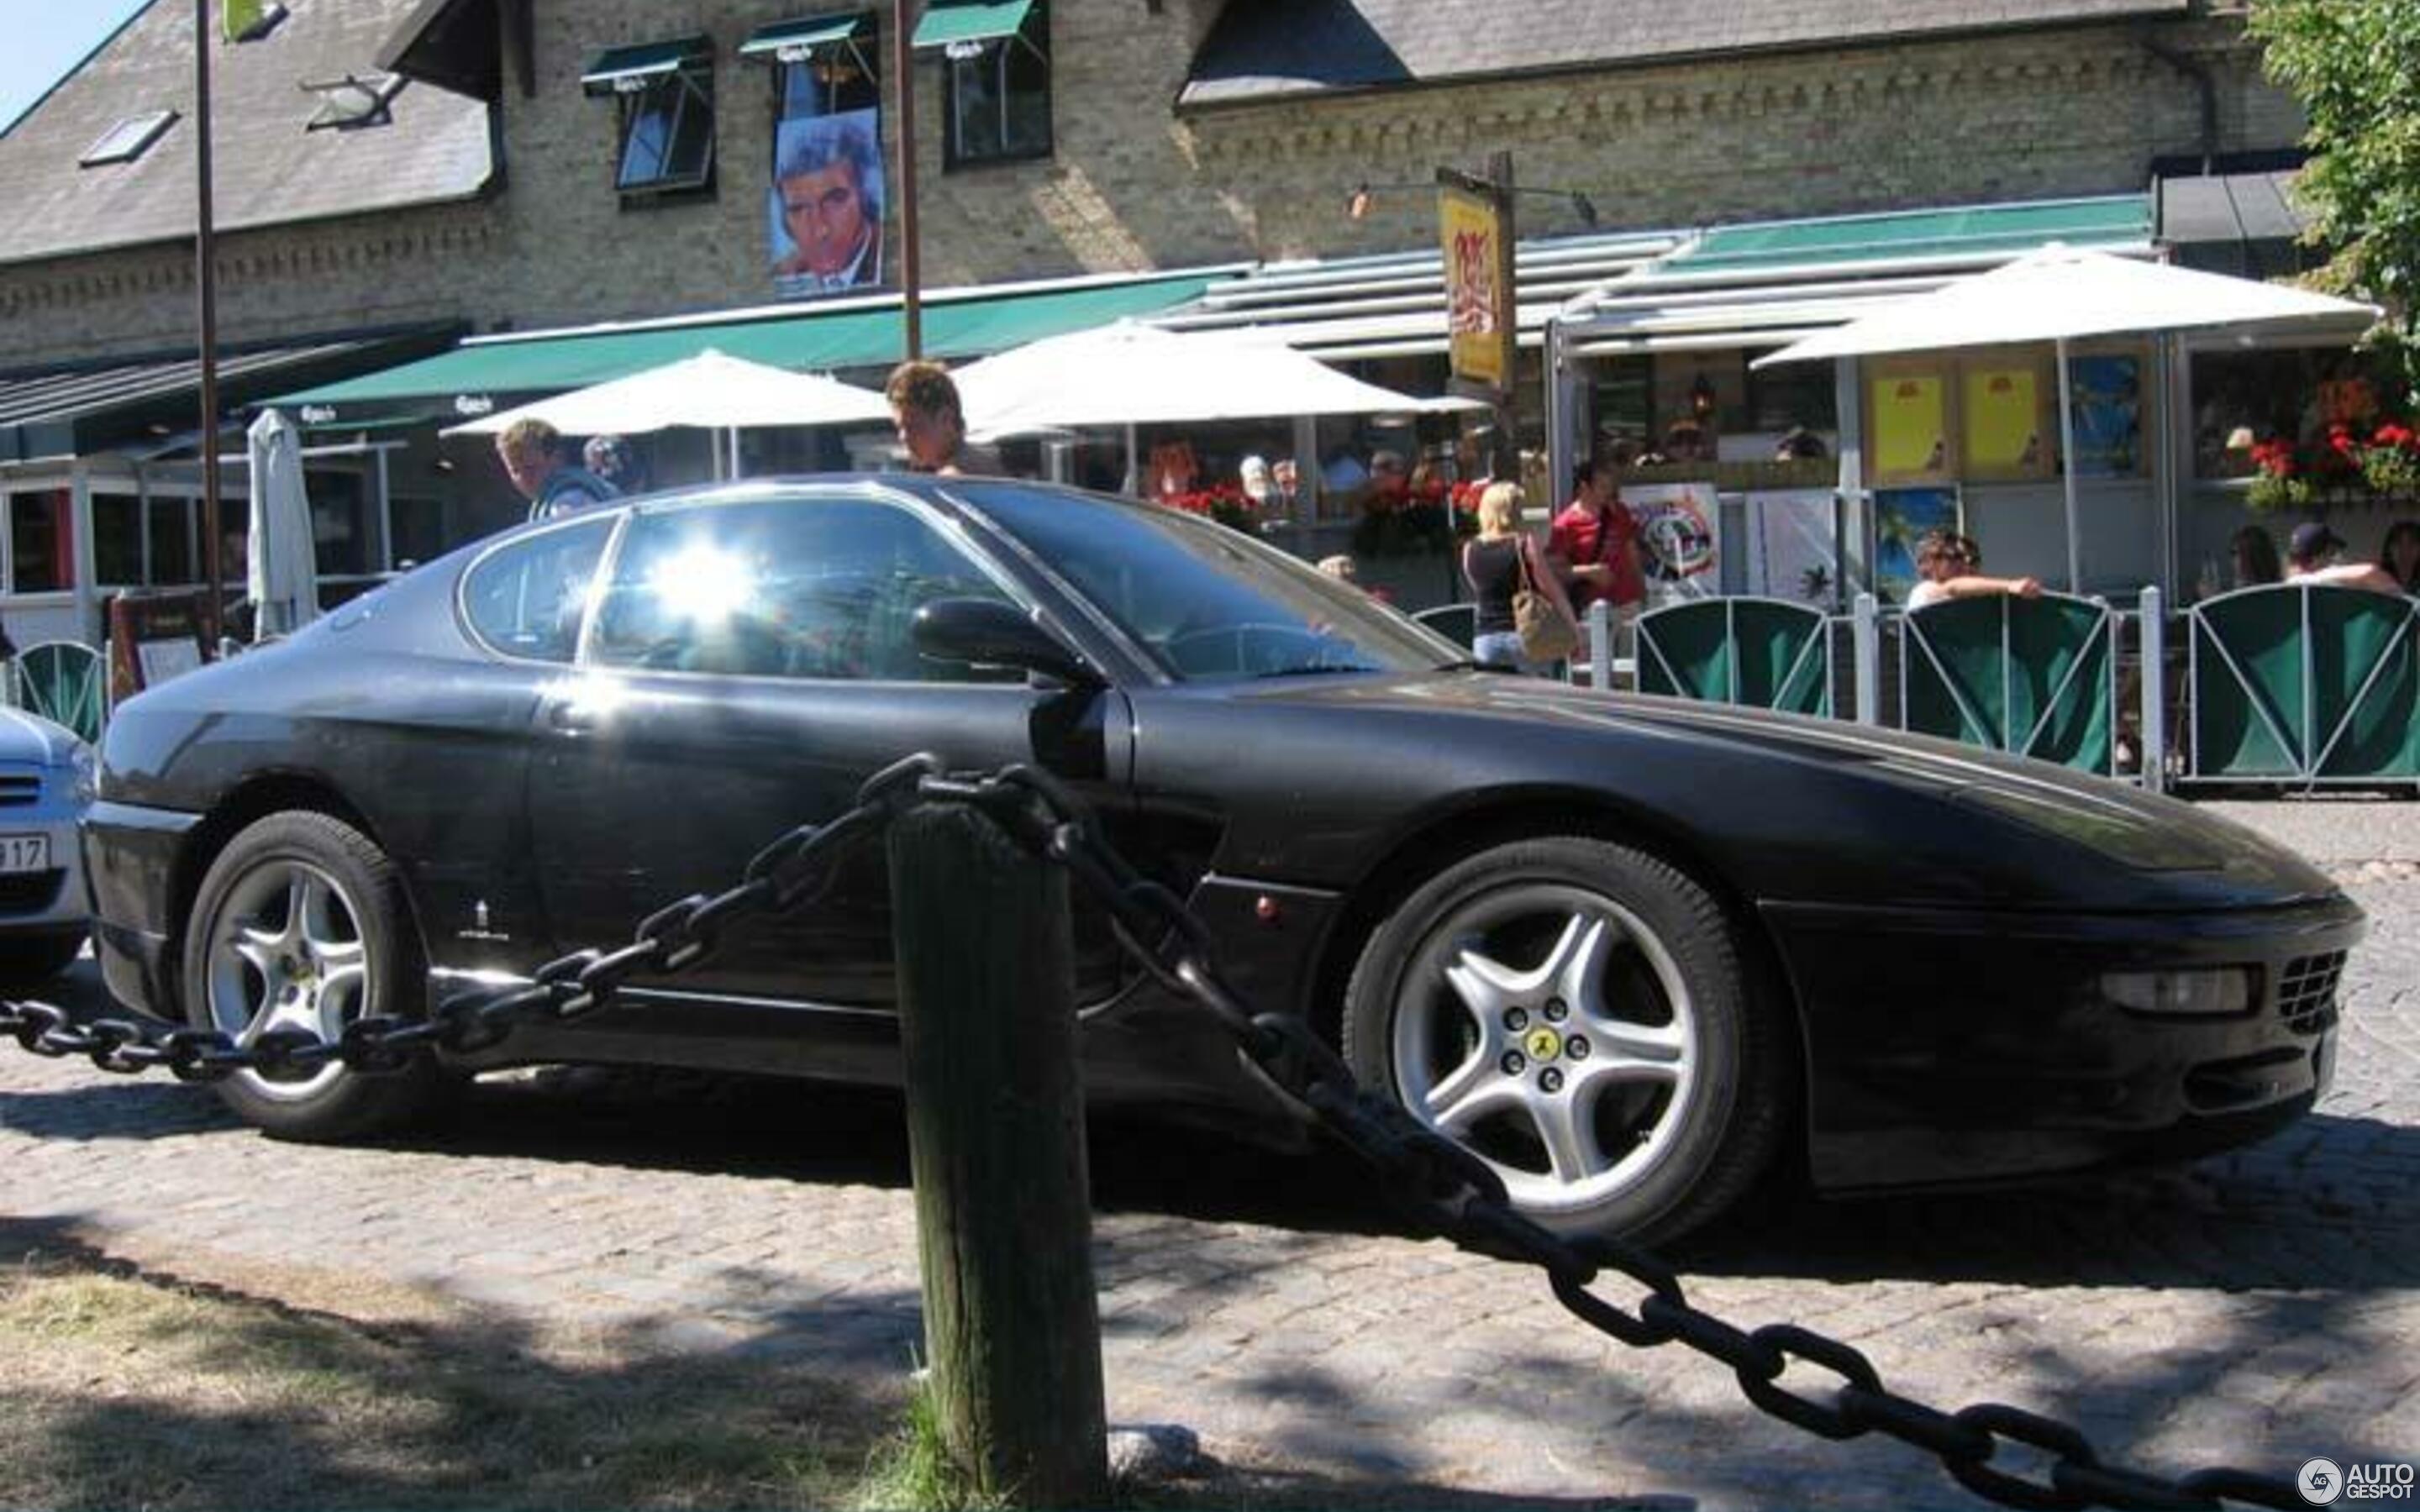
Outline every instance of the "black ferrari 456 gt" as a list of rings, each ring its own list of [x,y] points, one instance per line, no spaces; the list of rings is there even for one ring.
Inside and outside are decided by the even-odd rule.
[[[171,681],[116,712],[85,840],[106,980],[128,1004],[245,1038],[286,1026],[331,1036],[363,1014],[413,1015],[466,981],[509,979],[570,949],[616,944],[665,903],[725,887],[773,835],[845,810],[869,775],[915,751],[969,770],[1036,763],[1096,805],[1109,838],[1206,921],[1221,966],[1260,1010],[1301,1015],[1371,1084],[1497,1167],[1521,1208],[1556,1228],[1668,1236],[1714,1215],[1781,1159],[1828,1191],[1974,1181],[2195,1151],[2256,1137],[2308,1110],[2330,1076],[2338,972],[2365,920],[2325,876],[2260,838],[2177,803],[2047,766],[1859,726],[1582,689],[1474,669],[1459,646],[1248,535],[1172,511],[1016,481],[879,476],[756,482],[641,499],[501,534],[418,569],[282,641]],[[860,846],[817,905],[736,933],[706,965],[642,983],[613,1011],[380,1078],[342,1069],[237,1075],[222,1090],[247,1119],[291,1138],[343,1139],[411,1119],[466,1072],[531,1061],[653,1063],[881,1083],[898,1076],[885,857]],[[1078,908],[1079,995],[1089,1095],[1291,1135],[1221,1028],[1125,961],[1104,921]]]

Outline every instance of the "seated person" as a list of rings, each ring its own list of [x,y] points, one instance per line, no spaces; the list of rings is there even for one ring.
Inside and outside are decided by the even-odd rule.
[[[2297,526],[2288,541],[2287,580],[2290,582],[2349,587],[2387,594],[2402,594],[2404,588],[2392,573],[2373,563],[2345,563],[2335,560],[2345,548],[2345,543],[2322,521],[2308,521]]]
[[[1916,565],[1921,580],[1910,594],[1907,606],[1912,610],[1953,599],[2002,594],[2031,598],[2041,593],[2040,582],[2032,577],[1995,578],[1980,575],[1980,548],[1970,536],[1937,529],[1927,533],[1918,544]]]

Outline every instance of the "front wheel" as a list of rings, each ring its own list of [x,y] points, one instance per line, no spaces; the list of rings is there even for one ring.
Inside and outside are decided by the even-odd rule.
[[[238,834],[209,868],[197,893],[183,946],[182,975],[188,1019],[247,1044],[271,1029],[300,1029],[334,1041],[350,1021],[377,1015],[418,1016],[425,1010],[426,974],[396,868],[373,842],[349,825],[323,812],[291,811],[262,818]],[[246,1120],[278,1137],[319,1141],[351,1138],[398,1125],[427,1110],[444,1085],[441,1070],[424,1057],[400,1073],[369,1077],[336,1063],[276,1072],[240,1071],[219,1085],[220,1095]]]
[[[1782,1128],[1784,1049],[1773,1005],[1757,1001],[1736,926],[1703,887],[1656,856],[1609,842],[1560,837],[1498,845],[1450,866],[1415,892],[1371,937],[1349,983],[1343,1028],[1347,1058],[1364,1085],[1389,1090],[1415,1118],[1488,1161],[1523,1213],[1560,1232],[1668,1240],[1708,1220],[1738,1198],[1770,1161]]]

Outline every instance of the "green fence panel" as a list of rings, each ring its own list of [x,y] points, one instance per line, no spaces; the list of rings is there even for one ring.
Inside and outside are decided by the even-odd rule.
[[[1955,600],[1910,612],[1901,628],[1901,702],[1905,727],[1913,731],[2104,774],[2115,769],[2114,620],[2105,604],[2047,594],[2031,599],[1994,595]]]
[[[2420,668],[2415,668],[2412,606],[2402,598],[2350,589],[2310,591],[2308,633],[2312,720],[2306,741],[2317,778],[2408,778],[2420,776],[2420,730],[2414,730],[2415,695],[2420,693]]]
[[[2236,592],[2194,607],[2192,613],[2190,721],[2195,776],[2293,779],[2302,776],[2306,754],[2303,745],[2304,693],[2304,592],[2288,586]]]
[[[64,726],[87,743],[99,741],[106,717],[105,661],[101,653],[79,642],[48,640],[23,649],[16,661],[16,702],[28,711]]]
[[[1640,617],[1637,627],[1638,685],[1640,691],[1823,717],[1832,715],[1829,660],[1825,641],[1826,618],[1819,609],[1781,600],[1736,597],[1696,601],[1668,607]]]
[[[2420,777],[2420,649],[2411,600],[2355,589],[2288,584],[2229,594],[2195,607],[2192,615],[2191,730],[2194,776],[2208,779],[2244,779],[2289,781],[2404,779]]]

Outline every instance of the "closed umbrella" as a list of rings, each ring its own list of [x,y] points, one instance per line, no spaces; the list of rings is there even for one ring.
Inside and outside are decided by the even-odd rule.
[[[247,596],[256,607],[256,638],[295,631],[318,614],[314,526],[303,476],[299,432],[283,412],[273,408],[263,411],[249,428],[250,493]]]
[[[445,431],[445,435],[497,434],[525,417],[543,420],[567,435],[642,434],[675,425],[729,432],[729,469],[737,470],[737,431],[742,427],[817,425],[890,420],[890,411],[882,394],[824,377],[733,357],[710,348],[679,361],[489,415]]]
[[[1815,360],[2044,342],[2054,343],[2057,360],[2070,589],[2079,588],[2080,570],[2068,344],[2073,339],[2198,329],[2317,324],[2349,329],[2377,317],[2375,307],[2296,288],[2054,245],[1991,270],[1902,300],[1857,321],[1810,336],[1751,363],[1751,368]]]

